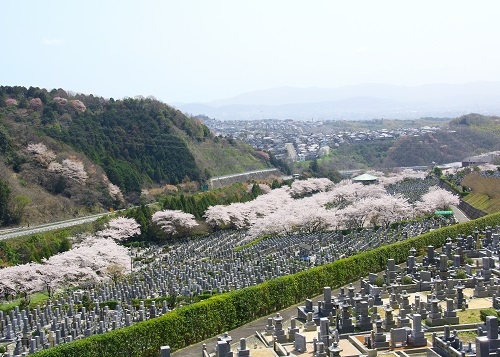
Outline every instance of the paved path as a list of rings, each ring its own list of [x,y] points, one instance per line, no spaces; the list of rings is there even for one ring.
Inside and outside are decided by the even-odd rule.
[[[469,220],[463,212],[457,207],[452,205],[453,206],[450,206],[454,213],[454,215],[458,223],[466,222],[469,221]]]

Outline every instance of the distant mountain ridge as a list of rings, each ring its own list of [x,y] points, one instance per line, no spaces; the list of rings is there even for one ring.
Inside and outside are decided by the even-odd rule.
[[[306,120],[311,118],[325,120],[345,119],[350,120],[379,118],[412,119],[428,116],[439,116],[454,117],[473,112],[484,114],[500,114],[500,82],[489,82],[483,81],[463,84],[432,84],[409,87],[383,84],[364,84],[334,88],[299,88],[285,87],[249,92],[230,98],[216,100],[206,103],[180,103],[175,106],[181,111],[195,115],[202,114],[221,120],[238,119],[287,119]]]

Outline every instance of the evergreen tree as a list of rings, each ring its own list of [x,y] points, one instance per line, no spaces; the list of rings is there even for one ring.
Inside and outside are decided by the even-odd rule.
[[[2,225],[6,225],[10,223],[10,219],[9,202],[11,190],[7,182],[3,180],[0,180],[0,224]]]

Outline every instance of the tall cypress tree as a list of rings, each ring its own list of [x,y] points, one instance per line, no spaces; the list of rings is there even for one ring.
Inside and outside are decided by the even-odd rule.
[[[0,180],[0,223],[1,225],[5,225],[9,223],[10,221],[9,201],[10,197],[11,190],[7,182]]]

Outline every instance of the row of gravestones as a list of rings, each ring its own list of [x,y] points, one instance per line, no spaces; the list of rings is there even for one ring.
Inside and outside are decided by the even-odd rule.
[[[454,288],[458,281],[469,288],[474,288],[474,297],[481,297],[491,296],[495,294],[500,295],[497,280],[493,275],[493,271],[498,264],[498,254],[499,234],[497,229],[488,228],[484,232],[485,239],[480,240],[477,231],[476,236],[457,237],[455,244],[448,239],[442,249],[441,254],[437,255],[433,246],[427,247],[427,255],[423,257],[422,263],[417,263],[414,249],[408,256],[405,269],[396,268],[394,261],[389,258],[384,276],[384,283],[392,289],[404,289],[411,292],[420,291],[436,290],[436,296],[440,299],[456,295]],[[376,275],[371,273],[368,280],[363,282],[365,288],[376,289],[373,285]],[[475,264],[468,264],[466,260],[473,257],[477,259]],[[410,279],[411,283],[402,284]],[[477,246],[481,246],[481,249],[473,249]]]
[[[386,187],[386,190],[389,194],[394,195],[400,194],[408,199],[409,203],[413,203],[420,200],[424,194],[428,192],[430,187],[439,185],[439,180],[434,177],[422,180],[420,179],[412,179],[399,182],[395,184],[391,184]]]
[[[497,268],[498,254],[498,238],[499,226],[494,229],[489,228],[484,231],[484,239],[480,240],[478,230],[474,234],[474,239],[459,237],[454,245],[449,239],[442,248],[442,254],[437,257],[433,246],[428,247],[426,256],[421,264],[416,264],[414,251],[410,252],[405,273],[411,274],[420,269],[430,273],[429,277],[424,273],[424,280],[430,283],[424,286],[430,288],[431,294],[427,295],[427,301],[420,301],[420,296],[416,294],[414,303],[410,304],[410,295],[404,290],[398,293],[397,276],[399,272],[393,260],[388,260],[385,276],[392,285],[384,287],[385,291],[372,285],[373,275],[361,282],[361,287],[358,293],[352,284],[346,288],[341,288],[338,296],[332,296],[331,287],[324,288],[323,298],[315,307],[309,298],[305,305],[298,307],[297,317],[304,322],[302,331],[297,326],[293,318],[287,332],[283,327],[283,319],[278,312],[274,318],[269,318],[263,332],[279,343],[294,343],[294,350],[301,353],[306,351],[306,337],[301,332],[318,331],[318,336],[313,340],[314,357],[339,356],[341,351],[338,344],[339,334],[350,334],[356,329],[360,331],[371,331],[370,335],[365,335],[365,344],[368,349],[379,349],[394,348],[400,345],[419,347],[427,345],[422,325],[422,319],[426,319],[426,323],[431,326],[444,325],[444,335],[433,334],[433,348],[443,356],[461,356],[472,353],[481,356],[497,355],[500,344],[497,318],[490,316],[486,318],[486,324],[477,326],[478,338],[475,343],[462,344],[455,331],[451,335],[449,326],[458,324],[457,310],[465,308],[466,303],[463,291],[465,287],[460,280],[449,279],[454,275],[444,274],[449,270],[464,268],[464,257],[468,255],[481,258],[476,265],[477,273],[475,284],[474,295],[480,297],[483,291],[481,284],[484,275],[491,283],[490,287],[498,285],[496,279],[491,276],[491,270]],[[389,295],[389,303],[384,307],[385,317],[381,318],[377,311],[382,302],[382,294]],[[219,341],[215,353],[217,357],[233,356],[227,347],[221,348]],[[493,305],[500,308],[500,299],[493,293]],[[446,301],[445,312],[439,305],[442,300]],[[481,244],[480,250],[473,249]],[[448,265],[448,260],[453,261],[452,265]],[[398,314],[394,316],[394,310],[398,310]],[[498,291],[494,288],[490,293]]]
[[[459,322],[456,312],[455,300],[450,298],[446,299],[446,308],[443,312],[439,304],[441,300],[437,299],[434,294],[429,294],[426,301],[421,301],[419,296],[415,296],[415,302],[410,304],[409,294],[404,291],[400,294],[391,294],[389,301],[384,307],[380,296],[365,295],[362,288],[359,292],[355,292],[355,287],[351,285],[346,293],[343,287],[337,297],[332,297],[330,287],[325,288],[323,300],[319,301],[317,307],[308,298],[305,305],[298,307],[297,317],[304,322],[306,327],[318,325],[318,321],[323,318],[328,318],[331,326],[335,327],[340,333],[352,333],[356,329],[360,331],[370,331],[376,321],[380,321],[381,325],[385,331],[395,328],[410,327],[410,316],[417,315],[426,320],[429,325],[457,324]],[[386,313],[382,320],[378,312],[381,305]],[[394,315],[394,310],[398,310],[398,314]]]
[[[341,330],[333,323],[331,317],[319,317],[315,322],[308,319],[300,330],[297,326],[295,320],[291,320],[290,326],[287,331],[284,330],[282,318],[279,313],[273,318],[269,318],[268,323],[263,332],[264,335],[272,336],[273,341],[280,343],[293,343],[294,351],[301,353],[308,352],[305,333],[312,331],[317,332],[317,337],[313,337],[313,356],[318,357],[339,357],[342,350],[339,346],[339,341]],[[497,316],[487,316],[485,323],[477,325],[477,336],[475,343],[471,341],[464,343],[459,338],[456,330],[451,331],[450,325],[443,325],[443,336],[434,331],[432,335],[432,349],[441,356],[448,357],[461,357],[466,355],[482,357],[496,356],[500,347],[499,328]],[[424,347],[429,345],[422,325],[422,316],[414,312],[406,325],[394,325],[388,314],[384,320],[379,317],[372,321],[370,334],[364,334],[364,344],[368,352],[373,351],[399,347]],[[228,357],[232,354],[220,354],[220,350],[217,346],[216,357]],[[328,300],[330,293],[329,288],[325,288],[324,298]],[[227,347],[221,352],[228,353]],[[309,312],[309,316],[313,313]]]
[[[155,286],[151,279],[159,279],[163,286],[156,295],[162,295],[166,284],[173,294],[182,295],[194,295],[204,291],[224,291],[256,284],[281,275],[291,274],[309,268],[308,260],[298,257],[299,246],[305,242],[311,243],[312,250],[308,254],[316,256],[316,264],[323,264],[368,248],[367,243],[374,247],[380,244],[386,244],[401,238],[398,236],[389,238],[385,235],[377,236],[377,232],[373,233],[366,231],[355,236],[351,235],[345,237],[338,233],[315,234],[276,238],[272,238],[240,252],[234,252],[233,248],[238,240],[239,234],[233,234],[234,238],[232,244],[226,239],[210,239],[217,246],[214,248],[203,241],[199,244],[207,249],[203,251],[198,249],[196,253],[204,260],[202,268],[198,260],[193,259],[193,251],[189,249],[181,252],[169,253],[162,261],[158,262],[143,270],[144,279],[150,281],[149,285]],[[160,273],[165,266],[173,268],[164,273]],[[219,242],[224,241],[223,250]],[[412,235],[407,233],[404,237]],[[146,298],[141,296],[137,298]]]
[[[76,291],[71,295],[49,305],[43,309],[39,308],[32,310],[13,310],[10,314],[0,317],[0,339],[8,341],[17,341],[14,352],[36,350],[129,325],[135,322],[158,316],[161,313],[148,311],[142,306],[135,310],[131,305],[132,299],[143,299],[149,297],[175,295],[193,296],[208,290],[224,291],[252,285],[280,276],[308,269],[310,264],[297,256],[300,244],[311,241],[317,242],[310,254],[321,252],[320,261],[324,263],[338,259],[340,253],[354,252],[365,249],[365,241],[391,242],[390,231],[384,228],[370,238],[370,230],[361,231],[344,236],[338,233],[330,233],[274,238],[272,250],[269,255],[259,254],[259,247],[254,247],[249,251],[236,252],[226,246],[235,246],[240,234],[220,233],[221,239],[202,240],[204,249],[197,246],[199,256],[193,256],[194,243],[189,241],[185,244],[177,244],[178,249],[171,249],[165,260],[144,268],[134,276],[131,281],[124,280],[115,284],[104,283],[83,291]],[[84,295],[88,296],[90,301],[95,301],[98,311],[86,312],[83,308],[78,313],[74,305],[82,305]],[[117,310],[111,310],[107,307],[99,308],[99,304],[113,299],[119,302]],[[159,310],[164,314],[168,309],[165,303]],[[149,254],[159,254],[151,248]],[[399,240],[401,235],[393,234]],[[34,335],[32,341],[27,337]]]
[[[21,310],[17,308],[4,315],[0,310],[0,342],[10,342],[14,345],[13,356],[32,353],[77,339],[107,332],[122,327],[129,326],[134,323],[161,316],[169,311],[165,302],[158,308],[153,301],[152,307],[145,307],[142,301],[138,309],[130,305],[124,309],[119,303],[116,309],[112,310],[107,306],[101,307],[97,301],[94,308],[89,311],[83,306],[78,312],[72,299],[65,300],[61,298],[56,302],[43,308],[38,307],[32,310]]]

